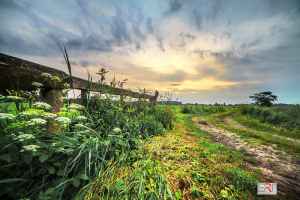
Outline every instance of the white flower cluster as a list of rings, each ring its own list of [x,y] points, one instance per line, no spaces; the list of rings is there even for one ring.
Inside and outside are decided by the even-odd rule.
[[[56,117],[57,117],[57,115],[52,113],[47,113],[43,115],[45,119],[52,119]]]
[[[59,148],[55,150],[55,151],[59,153],[67,154],[68,155],[72,154],[74,150],[69,148],[70,149],[65,149],[62,147]]]
[[[52,108],[53,107],[48,104],[43,102],[39,102],[35,103],[32,105],[39,109],[40,107],[42,109],[46,109],[47,110]]]
[[[113,129],[113,132],[117,133],[121,132],[121,129],[117,127]]]
[[[67,124],[68,123],[72,122],[71,121],[69,118],[65,117],[58,117],[56,120],[56,121]]]
[[[72,105],[68,106],[68,109],[77,109],[81,110],[85,108],[81,105],[77,104],[70,104]]]
[[[8,119],[13,120],[11,119],[15,118],[15,116],[11,114],[1,113],[0,114],[0,118],[3,119]]]
[[[44,73],[40,76],[47,78],[52,78],[52,75],[48,73]]]
[[[88,119],[84,116],[79,116],[76,118],[80,121],[83,121]]]
[[[18,114],[20,117],[31,116],[37,117],[41,115],[37,112],[35,111],[25,111],[27,112],[22,112]]]
[[[74,109],[69,109],[69,112],[73,112],[74,113],[78,112],[78,110]]]
[[[7,96],[8,99],[15,100],[21,100],[21,98],[16,96]]]
[[[61,80],[59,77],[55,76],[51,79],[55,82],[60,82]]]
[[[33,139],[36,137],[31,134],[22,134],[18,136],[13,139],[14,140],[25,141],[23,140],[29,139]]]
[[[76,124],[75,127],[82,128],[89,128],[85,126],[86,125],[80,124]]]
[[[37,82],[33,82],[31,85],[38,87],[43,87],[43,84]]]
[[[27,151],[37,151],[37,148],[41,148],[39,146],[35,145],[26,145],[28,146],[23,146],[20,152]]]
[[[34,119],[30,119],[32,120],[25,122],[29,125],[40,125],[48,123],[47,122],[47,121],[40,118],[36,118]]]

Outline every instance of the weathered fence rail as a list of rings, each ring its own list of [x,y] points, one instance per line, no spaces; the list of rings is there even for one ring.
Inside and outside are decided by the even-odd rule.
[[[0,73],[1,77],[0,84],[0,88],[5,89],[17,89],[17,79],[19,79],[19,89],[22,90],[31,91],[36,90],[36,86],[32,86],[32,82],[38,82],[43,84],[44,90],[41,90],[41,94],[40,102],[45,100],[48,104],[53,105],[52,113],[58,113],[63,106],[63,102],[62,95],[59,90],[63,89],[63,83],[70,83],[70,77],[66,78],[69,75],[60,70],[41,65],[18,58],[10,56],[0,53]],[[122,95],[140,99],[149,99],[149,101],[155,105],[159,94],[157,90],[154,96],[147,94],[143,94],[124,89],[119,88],[115,88],[112,92],[116,95]],[[76,89],[81,90],[81,98],[72,101],[85,106],[86,106],[86,100],[85,91],[88,87],[88,81],[84,79],[76,77],[73,77],[73,88]],[[56,88],[52,88],[47,78],[41,76],[42,73],[48,73],[61,79],[65,78],[64,80],[63,80],[56,85]],[[99,85],[93,81],[91,91],[98,92],[99,90]],[[105,89],[110,89],[110,86],[104,84]],[[57,100],[53,103],[53,96],[54,94]]]

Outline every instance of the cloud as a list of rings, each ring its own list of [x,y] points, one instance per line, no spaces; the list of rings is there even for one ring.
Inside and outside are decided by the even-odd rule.
[[[167,85],[170,86],[179,86],[181,84],[170,84],[172,85]]]
[[[85,69],[88,65],[89,67],[90,62],[89,64],[89,61],[85,60],[81,60],[80,62],[81,66],[83,66]]]
[[[165,50],[163,46],[162,39],[159,37],[157,37],[157,40],[159,43],[155,45],[162,51],[165,52]]]
[[[168,10],[164,12],[164,16],[170,15],[170,14],[178,12],[181,8],[183,6],[177,1],[179,0],[170,0],[169,4],[169,8]]]
[[[125,17],[122,16],[122,12],[121,9],[117,8],[117,15],[112,18],[111,31],[111,33],[118,47],[119,46],[123,46],[126,41],[130,43],[131,45],[131,38],[129,33],[127,30],[126,24]]]
[[[153,32],[152,19],[151,17],[148,17],[146,23],[146,28],[149,33],[152,33]]]
[[[191,25],[195,25],[198,30],[202,29],[201,28],[202,22],[203,17],[201,13],[196,11],[197,10],[193,10],[190,17],[190,23]]]
[[[71,66],[72,65],[75,65],[76,67],[77,63],[76,61],[70,61]],[[63,60],[62,59],[61,64],[65,64],[67,63]]]
[[[254,46],[260,43],[261,43],[262,39],[263,38],[258,38],[252,41],[248,44],[249,47]]]
[[[197,48],[198,49],[193,50],[195,51],[190,51],[190,55],[191,53],[196,54],[201,58],[202,58],[203,61],[204,59],[204,54],[209,53],[210,55],[210,50],[201,50]]]
[[[227,20],[227,26],[230,26],[232,22],[231,20]]]
[[[129,16],[127,18],[132,24],[132,31],[136,36],[140,38],[144,38],[143,34],[141,33],[140,26],[142,25],[143,19],[144,18],[142,8],[136,9],[137,8],[133,5],[134,6],[129,7]]]
[[[208,10],[206,14],[206,18],[207,22],[211,21],[215,22],[215,20],[217,15],[221,9],[221,7],[220,2],[216,1],[215,0],[212,4],[212,5],[209,10]]]
[[[188,33],[185,33],[184,36],[187,38],[194,40],[196,37],[197,39],[197,35],[192,35]],[[182,36],[183,34],[183,32],[181,32],[180,36]]]

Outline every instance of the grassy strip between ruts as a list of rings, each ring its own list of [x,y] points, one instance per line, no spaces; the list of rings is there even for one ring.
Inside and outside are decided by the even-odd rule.
[[[300,151],[300,146],[288,140],[285,140],[281,138],[274,136],[271,134],[264,133],[256,131],[245,129],[247,128],[240,128],[231,126],[223,123],[224,121],[224,117],[228,116],[232,114],[231,112],[227,112],[227,113],[216,114],[210,115],[207,119],[210,123],[214,125],[218,128],[225,129],[225,130],[234,132],[243,137],[250,137],[257,140],[255,141],[264,145],[277,144],[278,149],[279,148],[283,148],[286,152],[287,153],[293,155],[299,155]]]
[[[86,199],[96,198],[107,199],[147,199],[153,197],[161,197],[161,199],[171,199],[172,192],[174,199],[218,199],[222,198],[229,199],[258,199],[256,195],[256,185],[258,180],[262,180],[259,171],[247,172],[242,169],[243,155],[239,152],[218,144],[210,142],[208,133],[199,129],[190,118],[195,115],[183,114],[177,113],[178,119],[176,123],[176,128],[166,134],[167,135],[154,137],[147,141],[140,147],[137,159],[132,165],[124,165],[114,168],[111,172],[101,176],[94,185]],[[129,190],[137,195],[129,195]],[[109,192],[114,195],[108,196]]]

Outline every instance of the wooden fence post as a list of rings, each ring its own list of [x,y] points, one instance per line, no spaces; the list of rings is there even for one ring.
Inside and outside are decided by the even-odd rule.
[[[51,113],[57,114],[56,113],[60,112],[60,109],[63,108],[63,102],[62,95],[59,89],[45,88],[41,90],[40,95],[39,101],[42,102],[44,102],[52,106]],[[50,132],[52,132],[54,131],[53,124],[47,122],[46,126],[46,130]]]

